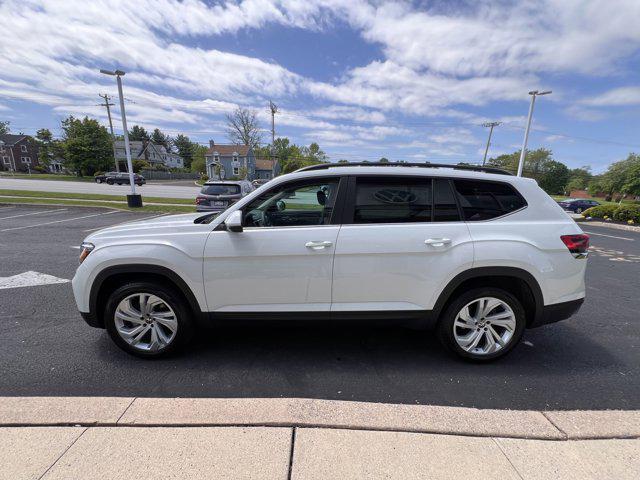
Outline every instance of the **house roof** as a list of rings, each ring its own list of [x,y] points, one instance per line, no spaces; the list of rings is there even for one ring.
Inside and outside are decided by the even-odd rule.
[[[230,156],[237,152],[239,156],[247,156],[251,147],[245,145],[225,144],[217,144],[208,149],[206,155],[212,155],[215,151],[221,156]]]
[[[273,168],[273,163],[272,159],[266,158],[256,158],[255,164],[255,168],[258,170],[272,170]]]
[[[22,139],[27,137],[26,135],[14,134],[0,134],[0,139],[5,145],[10,146],[14,145]]]

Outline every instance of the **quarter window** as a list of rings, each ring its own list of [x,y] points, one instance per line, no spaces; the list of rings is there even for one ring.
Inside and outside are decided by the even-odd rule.
[[[363,177],[357,179],[354,215],[353,224],[388,223],[430,222],[432,217],[432,183],[430,178],[402,178],[382,179],[378,177],[369,178]]]
[[[339,179],[332,178],[317,182],[300,184],[298,183],[279,186],[262,194],[247,205],[243,210],[244,214],[243,223],[245,227],[276,227],[326,225],[330,224],[338,189]]]
[[[460,205],[466,221],[477,221],[490,219],[504,215],[520,209],[526,206],[526,202],[522,196],[511,186],[505,183],[469,180],[455,180],[454,183]]]

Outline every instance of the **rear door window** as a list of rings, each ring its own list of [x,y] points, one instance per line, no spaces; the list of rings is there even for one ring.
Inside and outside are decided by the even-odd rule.
[[[373,177],[358,177],[356,183],[353,223],[358,224],[389,223],[431,222],[432,216],[432,183],[430,178],[402,177],[389,178]]]
[[[434,181],[434,222],[447,222],[460,221],[460,215],[453,190],[452,189],[450,181],[447,179],[436,178]]]
[[[466,221],[476,221],[492,219],[518,210],[526,206],[526,202],[522,196],[509,184],[498,182],[467,180],[454,180],[454,183],[459,203]]]

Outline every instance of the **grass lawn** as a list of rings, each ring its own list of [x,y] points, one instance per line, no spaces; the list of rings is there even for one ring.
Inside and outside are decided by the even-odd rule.
[[[93,207],[103,207],[122,210],[148,212],[171,213],[195,213],[195,206],[179,205],[145,205],[141,208],[128,208],[126,202],[118,203],[101,202],[99,201],[89,203],[76,199],[46,199],[33,197],[1,197],[0,204],[20,204],[55,205]]]
[[[0,178],[4,177],[7,178],[30,179],[47,180],[79,181],[84,182],[94,182],[94,176],[78,177],[74,175],[52,174],[46,174],[34,173],[30,175],[20,173],[22,174],[0,174]]]
[[[74,200],[92,200],[115,201],[126,202],[126,195],[87,194],[81,193],[53,192],[22,190],[0,189],[0,196],[39,198],[71,199]],[[157,197],[143,196],[143,202],[159,203],[192,206],[195,200]]]

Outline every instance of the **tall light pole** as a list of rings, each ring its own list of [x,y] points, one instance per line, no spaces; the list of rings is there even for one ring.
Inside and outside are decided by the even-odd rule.
[[[553,92],[549,90],[540,92],[537,90],[528,92],[531,97],[531,102],[529,110],[527,124],[524,137],[523,145],[520,156],[518,167],[517,176],[522,176],[522,174],[526,152],[527,145],[528,139],[536,96],[540,96],[550,94]]]
[[[128,130],[127,126],[121,77],[125,75],[125,71],[118,70],[112,71],[101,69],[100,72],[107,75],[116,76],[121,112],[125,145],[125,149],[131,189],[131,194],[127,195],[127,202],[129,207],[142,207],[142,200],[141,195],[135,193],[135,178],[132,165],[131,155],[129,141]]]
[[[276,177],[275,176],[276,164],[277,161],[275,157],[275,115],[278,111],[278,106],[270,100],[269,102],[270,112],[271,110],[272,124],[271,132],[272,138],[271,150],[272,156],[272,178]]]
[[[500,125],[502,123],[500,122],[487,122],[482,124],[483,127],[489,127],[490,129],[489,135],[484,154],[482,165],[483,166],[485,165],[489,147],[492,135],[493,128]]]

